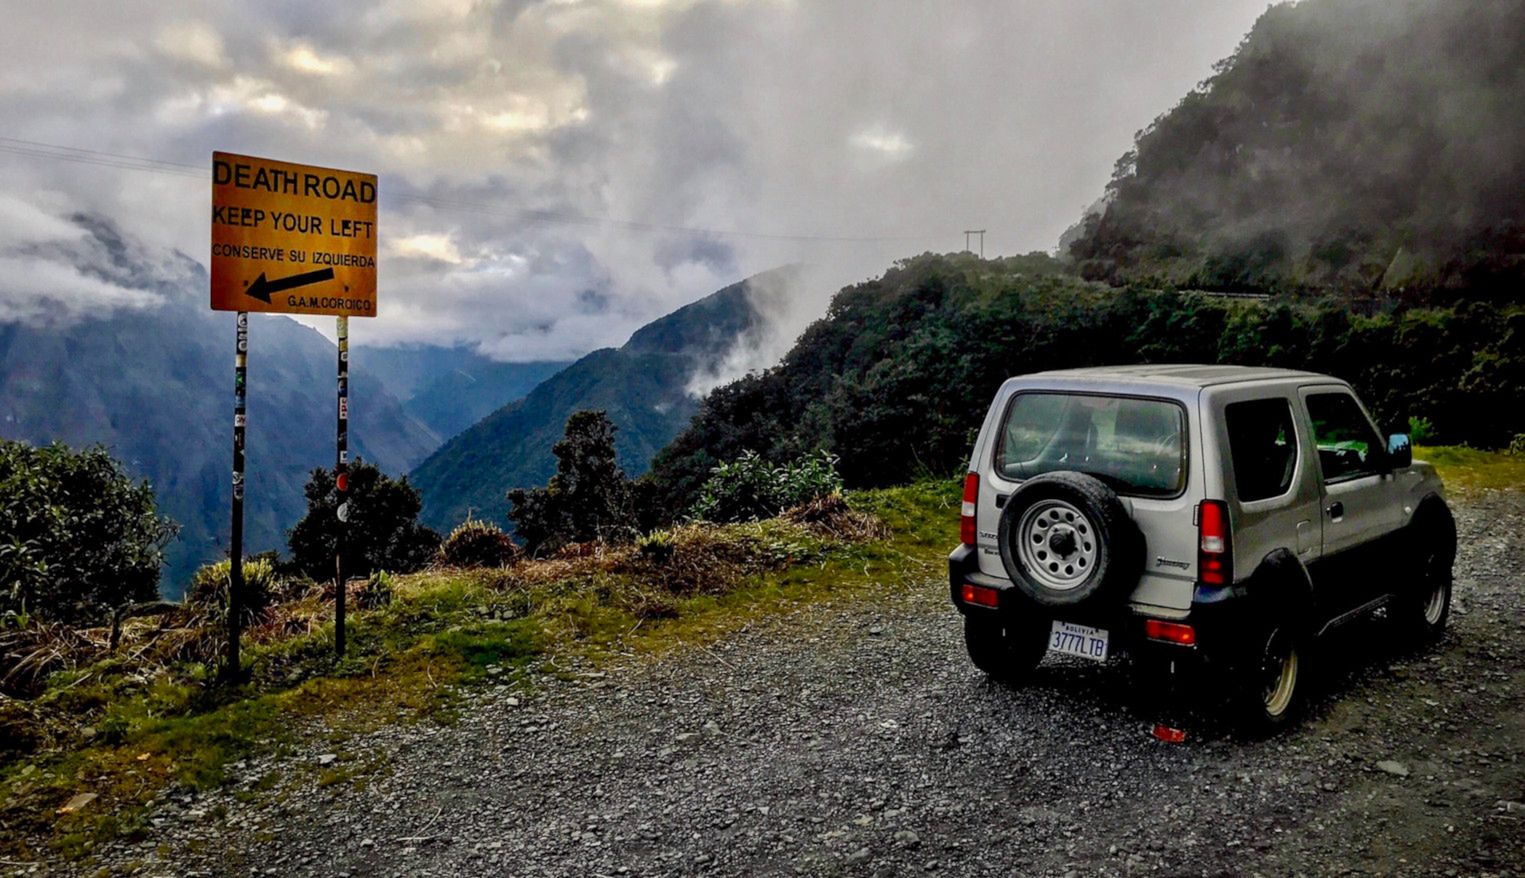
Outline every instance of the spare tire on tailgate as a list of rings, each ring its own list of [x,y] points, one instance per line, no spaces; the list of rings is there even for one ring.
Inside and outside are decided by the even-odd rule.
[[[1098,479],[1080,473],[1061,471],[1030,477],[1012,493],[1003,507],[998,532],[1000,553],[1006,573],[1019,590],[1035,602],[1045,607],[1072,607],[1084,603],[1100,603],[1129,592],[1142,572],[1142,537],[1117,494]]]

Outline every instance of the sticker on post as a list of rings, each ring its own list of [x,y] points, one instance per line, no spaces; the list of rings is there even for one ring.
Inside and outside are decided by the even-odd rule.
[[[1108,651],[1109,631],[1102,629],[1057,620],[1052,623],[1049,649],[1054,652],[1081,657],[1097,661],[1105,661]]]

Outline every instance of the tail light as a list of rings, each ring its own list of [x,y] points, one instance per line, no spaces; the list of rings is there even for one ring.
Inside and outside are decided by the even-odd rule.
[[[976,515],[980,478],[977,473],[971,472],[966,475],[964,482],[961,511],[960,534],[961,543],[968,546],[975,546],[977,534],[976,525]]]
[[[1198,583],[1211,586],[1225,586],[1233,583],[1231,524],[1227,504],[1219,500],[1203,500],[1199,506],[1198,513],[1199,534]]]
[[[995,608],[999,606],[999,593],[992,588],[965,583],[962,587],[961,592],[962,600],[967,604]]]
[[[1196,633],[1194,627],[1188,624],[1171,622],[1154,619],[1147,619],[1145,625],[1145,634],[1148,639],[1163,641],[1185,646],[1192,646],[1196,644]]]

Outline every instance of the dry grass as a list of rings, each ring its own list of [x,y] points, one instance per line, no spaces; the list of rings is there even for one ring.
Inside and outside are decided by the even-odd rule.
[[[841,493],[833,493],[785,511],[782,516],[784,520],[803,526],[822,538],[844,543],[860,543],[886,539],[890,533],[889,527],[879,518],[869,513],[851,509]]]
[[[105,647],[109,633],[103,629],[81,630],[57,623],[36,623],[18,628],[11,628],[0,631],[0,693],[14,697],[24,697],[41,691],[48,677],[58,671],[71,670],[89,661]]]

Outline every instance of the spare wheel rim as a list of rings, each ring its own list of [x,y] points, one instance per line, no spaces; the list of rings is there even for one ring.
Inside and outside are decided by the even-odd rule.
[[[1021,516],[1013,538],[1017,554],[1025,571],[1038,584],[1053,591],[1066,592],[1079,587],[1095,569],[1100,552],[1100,544],[1094,523],[1075,505],[1059,499],[1041,499],[1032,504]]]

